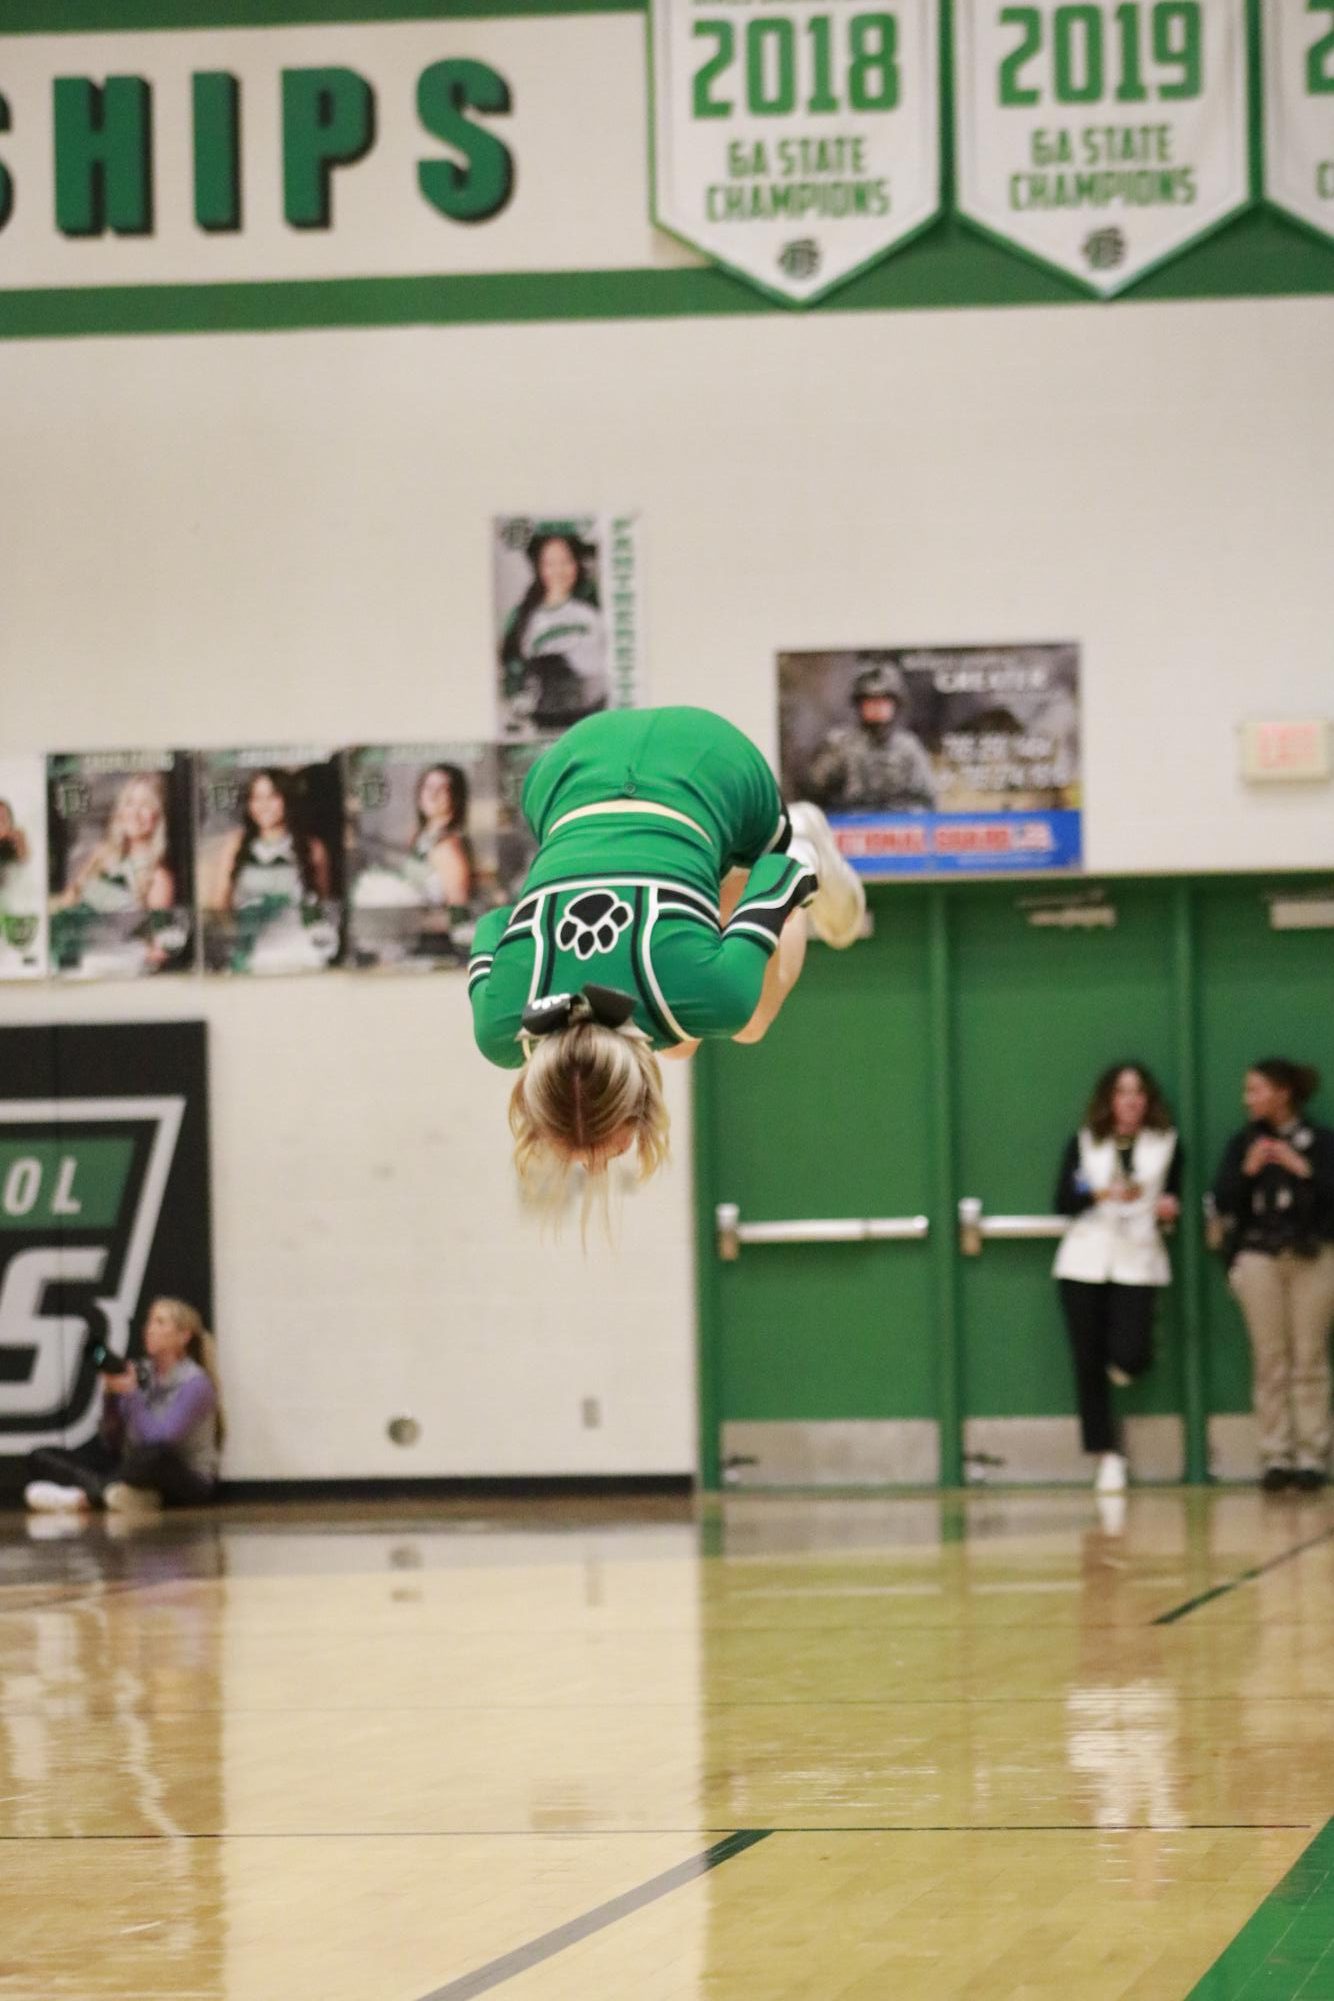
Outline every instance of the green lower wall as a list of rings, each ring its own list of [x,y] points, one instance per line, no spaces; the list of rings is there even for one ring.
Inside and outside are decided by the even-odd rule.
[[[697,1062],[702,1438],[706,1479],[717,1480],[717,1426],[726,1419],[813,1420],[936,1416],[942,1423],[942,1478],[957,1478],[960,1418],[1063,1415],[1075,1407],[1047,1241],[988,1244],[978,1259],[958,1255],[954,1211],[961,1195],[979,1195],[991,1212],[1048,1213],[1058,1158],[1098,1071],[1110,1061],[1138,1056],[1157,1072],[1175,1109],[1187,1164],[1186,1209],[1172,1248],[1176,1282],[1162,1304],[1158,1365],[1126,1407],[1185,1417],[1190,1478],[1204,1477],[1208,1413],[1249,1409],[1249,1349],[1221,1271],[1201,1243],[1200,1204],[1227,1135],[1241,1123],[1240,1087],[1247,1062],[1282,1053],[1334,1068],[1334,932],[1272,930],[1268,894],[1310,878],[1161,879],[1105,883],[1115,927],[1086,930],[1032,925],[1025,903],[1061,890],[1042,884],[880,885],[871,892],[876,934],[844,956],[813,947],[800,991],[760,1048],[708,1047]],[[746,1218],[929,1213],[929,1243],[747,1249],[735,1265],[718,1263],[711,1214],[720,1200],[738,1201]]]

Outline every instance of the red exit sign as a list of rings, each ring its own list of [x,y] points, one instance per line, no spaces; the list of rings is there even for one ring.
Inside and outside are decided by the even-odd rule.
[[[1242,725],[1242,772],[1246,778],[1259,780],[1325,780],[1330,774],[1329,722],[1320,719],[1250,721]]]

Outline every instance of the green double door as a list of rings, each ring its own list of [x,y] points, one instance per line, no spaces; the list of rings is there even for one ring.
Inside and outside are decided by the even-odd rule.
[[[1309,884],[1248,878],[1063,884],[882,885],[871,893],[875,934],[844,955],[813,945],[800,991],[761,1046],[705,1048],[696,1063],[701,1357],[701,1463],[706,1484],[953,1484],[966,1475],[1003,1481],[1083,1478],[1068,1358],[1053,1281],[1053,1190],[1060,1154],[1100,1069],[1121,1058],[1145,1061],[1161,1078],[1176,1114],[1186,1160],[1186,1204],[1173,1249],[1175,1283],[1161,1302],[1157,1366],[1124,1400],[1133,1466],[1140,1478],[1243,1477],[1251,1467],[1248,1354],[1240,1321],[1202,1241],[1199,1196],[1240,1113],[1245,1064],[1272,1053],[1328,1064],[1334,1053],[1334,937]],[[982,1223],[961,1240],[960,1202]]]

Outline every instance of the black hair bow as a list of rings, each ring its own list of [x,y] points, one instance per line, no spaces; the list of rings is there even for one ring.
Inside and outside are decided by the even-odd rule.
[[[522,1032],[537,1038],[562,1030],[583,1020],[592,1020],[613,1029],[621,1027],[631,1020],[635,1005],[634,997],[620,989],[588,983],[579,993],[552,994],[530,1003],[522,1013]]]

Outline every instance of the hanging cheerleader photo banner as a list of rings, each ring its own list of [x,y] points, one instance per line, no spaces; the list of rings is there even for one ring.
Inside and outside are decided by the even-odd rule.
[[[1302,7],[1293,0],[1264,0],[1264,43],[1266,194],[1271,201],[1326,235],[1334,236],[1334,0],[1310,0]]]
[[[41,978],[47,970],[46,788],[44,759],[35,756],[0,758],[0,980]]]
[[[498,517],[492,524],[497,646],[497,734],[502,741],[550,739],[584,717],[607,708],[640,706],[645,700],[638,516],[572,512]]]
[[[842,852],[868,878],[913,874],[1023,872],[1076,868],[1081,862],[1079,652],[1073,644],[1020,645],[796,652],[778,656],[781,778],[785,798],[810,798],[825,808]]]
[[[501,901],[498,891],[497,848],[499,803],[496,747],[490,745],[458,743],[355,748],[344,753],[348,897],[348,961],[351,965],[410,971],[466,965],[477,915]]]
[[[50,961],[56,975],[75,978],[131,978],[191,970],[194,960],[192,757],[188,753],[148,750],[52,755],[48,760],[48,862],[50,893]]]
[[[528,774],[544,747],[536,742],[501,745],[498,751],[498,795],[497,862],[500,902],[509,903],[517,899],[537,850],[537,842],[522,811],[522,793]]]
[[[893,6],[829,4],[829,0],[787,0],[783,5],[743,7],[718,0],[652,0],[653,212],[655,222],[761,289],[793,305],[811,304],[900,245],[933,218],[939,207],[939,12],[937,0],[897,0]]]
[[[1235,213],[1250,198],[1246,94],[1246,0],[1119,0],[1119,4],[1004,4],[1002,0],[956,0],[954,12],[958,208],[970,221],[1110,297]]]
[[[338,962],[342,947],[344,842],[341,782],[337,756],[327,749],[285,748],[201,752],[198,789],[198,881],[204,964],[207,971],[252,974],[319,972]]]

